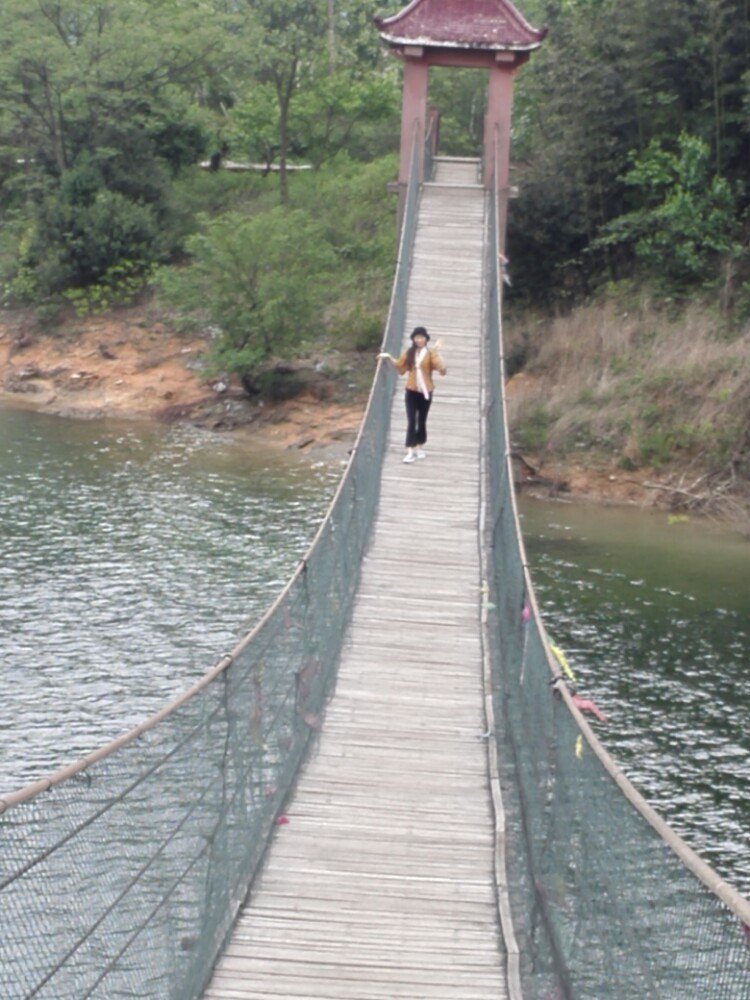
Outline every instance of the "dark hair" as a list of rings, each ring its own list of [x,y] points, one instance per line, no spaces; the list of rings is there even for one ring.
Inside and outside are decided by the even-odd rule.
[[[412,371],[415,366],[416,355],[418,349],[414,341],[415,336],[422,335],[429,341],[430,337],[426,328],[422,326],[416,326],[413,330],[410,336],[412,343],[411,347],[407,350],[406,361],[407,370]]]

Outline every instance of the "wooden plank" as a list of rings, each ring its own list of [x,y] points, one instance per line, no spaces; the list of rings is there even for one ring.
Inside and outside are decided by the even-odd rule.
[[[279,827],[251,895],[205,995],[206,1000],[251,1000],[256,997],[343,1000],[459,1000],[505,999],[505,957],[500,944],[493,865],[495,849],[488,784],[480,628],[479,507],[479,397],[484,193],[481,188],[425,189],[416,234],[405,329],[424,323],[435,340],[442,335],[449,376],[438,381],[429,426],[428,458],[403,466],[403,394],[395,393],[377,517],[341,659],[335,694],[325,711],[322,731],[286,809],[288,824]],[[442,173],[477,176],[477,164],[443,164]]]

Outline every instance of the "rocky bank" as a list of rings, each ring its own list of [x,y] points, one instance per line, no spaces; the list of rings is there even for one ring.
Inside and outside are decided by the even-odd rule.
[[[17,312],[0,319],[0,404],[27,407],[68,418],[101,419],[110,417],[188,422],[219,432],[250,434],[260,443],[338,460],[346,456],[355,438],[366,400],[367,377],[355,385],[323,374],[320,362],[297,368],[304,375],[301,392],[282,402],[248,398],[237,381],[225,378],[205,379],[202,360],[208,345],[204,338],[177,336],[164,322],[150,319],[141,307],[107,316],[67,321],[52,333],[40,332],[32,317]],[[606,462],[556,462],[546,455],[525,455],[516,462],[517,479],[527,493],[561,499],[587,499],[601,503],[669,506],[665,495],[649,483],[649,470],[631,475]],[[510,398],[527,390],[523,373],[510,381]],[[368,358],[360,359],[360,368],[368,364]]]
[[[364,393],[346,387],[312,367],[306,369],[300,392],[290,399],[275,402],[248,398],[238,383],[228,378],[205,379],[202,361],[208,344],[204,339],[177,336],[162,322],[145,319],[142,310],[125,310],[112,317],[99,317],[65,323],[53,333],[40,333],[31,318],[17,313],[0,321],[0,402],[16,407],[29,407],[62,417],[94,419],[113,417],[156,420],[164,422],[185,421],[217,431],[251,433],[265,443],[306,451],[346,453],[354,440],[365,401]]]

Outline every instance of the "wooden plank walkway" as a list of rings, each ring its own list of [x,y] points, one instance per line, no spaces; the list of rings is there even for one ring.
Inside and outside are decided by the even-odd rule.
[[[493,876],[493,829],[485,747],[479,614],[480,578],[478,546],[480,345],[484,203],[481,187],[443,188],[476,180],[476,165],[440,163],[437,184],[424,187],[408,299],[407,331],[420,324],[441,339],[449,376],[438,381],[429,423],[428,458],[409,466],[402,463],[405,422],[402,391],[396,397],[377,522],[367,556],[334,698],[328,707],[318,747],[304,769],[288,811],[289,824],[278,828],[263,868],[205,996],[206,1000],[253,998],[324,998],[354,1000],[413,998],[500,1000],[507,996],[504,955],[499,934]]]

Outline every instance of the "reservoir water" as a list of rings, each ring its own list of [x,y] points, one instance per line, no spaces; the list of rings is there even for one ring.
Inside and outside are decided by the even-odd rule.
[[[564,651],[576,675],[579,692],[594,700],[608,718],[606,725],[593,721],[598,736],[636,786],[689,844],[746,896],[750,889],[750,542],[699,521],[671,522],[667,514],[573,504],[524,500],[520,508],[527,550],[540,607],[550,636]]]
[[[242,440],[185,427],[111,421],[92,423],[52,418],[32,412],[0,409],[0,792],[15,789],[92,750],[150,716],[216,662],[255,623],[280,590],[309,543],[337,483],[341,468],[330,462],[312,465],[300,456],[259,450]]]
[[[0,792],[14,789],[101,745],[159,709],[229,650],[274,599],[311,539],[338,480],[340,466],[257,449],[244,440],[189,429],[128,422],[77,422],[0,408]],[[747,660],[750,635],[750,543],[697,522],[670,525],[665,514],[523,500],[523,523],[537,591],[549,633],[568,655],[581,691],[609,716],[608,724],[593,724],[628,776],[695,849],[745,894],[750,893],[750,673]]]

